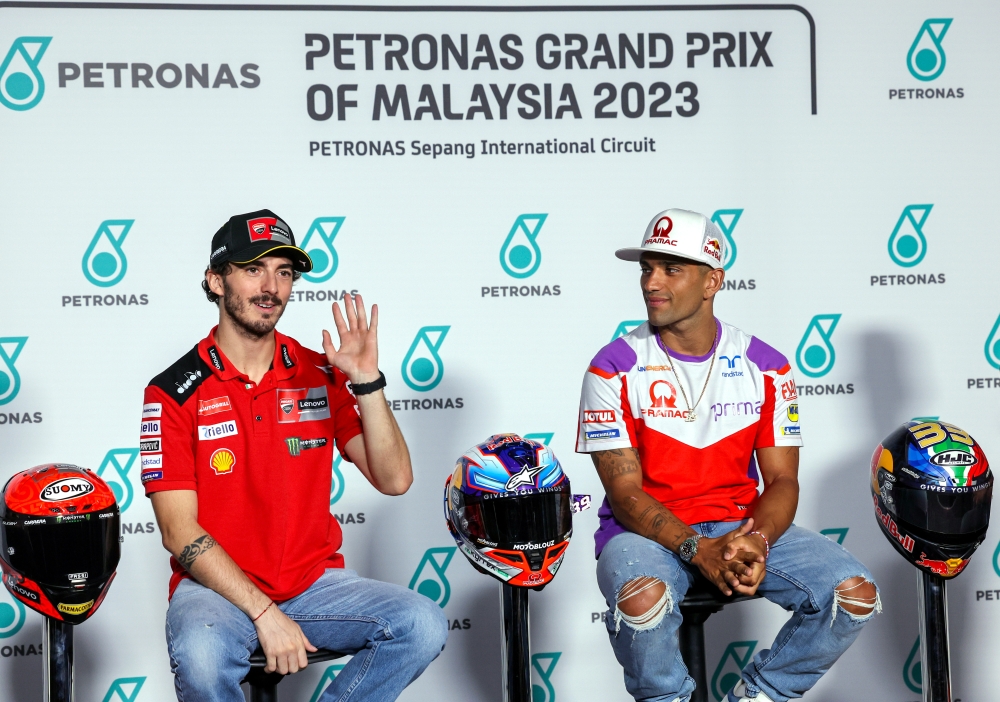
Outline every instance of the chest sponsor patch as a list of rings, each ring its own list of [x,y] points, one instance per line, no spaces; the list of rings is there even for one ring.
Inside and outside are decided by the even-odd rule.
[[[290,437],[284,440],[292,457],[300,455],[301,451],[306,450],[323,447],[327,445],[328,439],[324,437],[311,439],[301,439],[297,437]]]
[[[141,453],[155,453],[161,450],[161,439],[147,439],[145,440],[141,440],[139,448]]]
[[[140,434],[143,436],[154,435],[160,435],[161,431],[161,424],[160,420],[150,420],[141,422]]]
[[[199,400],[198,411],[198,416],[205,416],[231,410],[232,409],[229,397],[227,395],[207,400]]]
[[[289,423],[329,419],[331,416],[326,386],[315,388],[289,389],[278,388],[277,393],[277,422],[282,423]]]
[[[142,419],[146,419],[157,418],[161,417],[162,409],[162,403],[147,403],[143,405]]]
[[[210,465],[216,475],[224,475],[232,472],[236,462],[235,454],[230,450],[226,448],[219,448],[212,453],[209,460]]]
[[[234,435],[238,434],[237,423],[233,420],[210,425],[198,425],[199,440],[212,440]]]

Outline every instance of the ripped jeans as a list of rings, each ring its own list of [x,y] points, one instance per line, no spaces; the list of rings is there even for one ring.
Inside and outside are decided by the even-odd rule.
[[[834,589],[841,583],[858,575],[874,583],[870,572],[842,546],[822,535],[793,525],[771,546],[765,574],[757,593],[793,613],[769,648],[758,651],[742,671],[748,698],[763,692],[775,702],[803,696],[850,646],[879,606],[870,614],[858,617],[837,606]],[[687,702],[695,687],[679,652],[678,630],[683,620],[678,605],[691,585],[696,569],[683,563],[677,555],[655,542],[630,532],[615,535],[602,550],[597,567],[598,583],[609,607],[604,618],[614,652],[624,670],[626,689],[637,700],[648,702]],[[646,576],[655,578],[667,584],[665,615],[654,627],[638,631],[619,616],[616,603],[619,592],[628,582]],[[738,527],[743,522],[705,522],[691,527],[707,537],[718,537]]]

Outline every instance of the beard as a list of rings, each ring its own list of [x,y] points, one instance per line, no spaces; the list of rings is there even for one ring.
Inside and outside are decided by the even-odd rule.
[[[255,340],[262,338],[272,332],[283,313],[284,306],[278,297],[267,294],[253,296],[247,299],[238,296],[233,290],[226,286],[223,279],[224,294],[223,299],[224,309],[242,335]],[[265,303],[274,305],[272,312],[262,319],[255,318],[253,306],[257,303]]]

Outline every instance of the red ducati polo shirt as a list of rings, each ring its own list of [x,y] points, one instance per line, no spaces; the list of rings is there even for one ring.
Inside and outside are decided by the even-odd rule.
[[[275,356],[271,368],[256,385],[236,370],[214,343],[215,328],[198,345],[150,382],[145,391],[140,441],[142,481],[147,495],[163,490],[195,490],[198,494],[198,521],[260,589],[275,601],[287,600],[306,590],[328,567],[343,567],[341,528],[329,509],[334,441],[343,456],[345,443],[363,431],[358,410],[344,374],[328,365],[325,355],[307,349],[291,338],[276,332]],[[171,557],[170,595],[187,572]]]

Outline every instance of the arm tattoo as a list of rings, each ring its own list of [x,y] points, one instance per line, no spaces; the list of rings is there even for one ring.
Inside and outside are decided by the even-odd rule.
[[[178,561],[182,567],[189,571],[193,563],[201,554],[215,546],[217,543],[208,533],[194,540],[191,544],[184,547],[178,559]]]
[[[593,457],[596,468],[603,478],[610,480],[617,477],[642,471],[635,449],[628,449],[615,449],[594,453]]]

